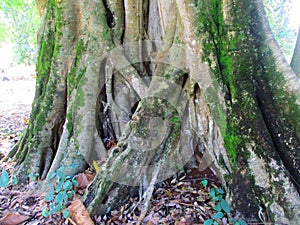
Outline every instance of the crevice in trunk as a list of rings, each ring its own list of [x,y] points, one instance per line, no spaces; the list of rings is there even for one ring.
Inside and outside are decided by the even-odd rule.
[[[123,20],[122,28],[123,26],[123,30],[121,36],[121,40],[120,41],[122,46],[124,44],[125,32],[125,12],[123,15],[122,22]],[[125,9],[125,4],[123,0],[122,1],[122,8]]]
[[[143,0],[143,12],[144,10],[143,15],[144,15],[143,19],[144,25],[143,23],[143,28],[144,30],[142,32],[143,36],[143,40],[148,39],[148,35],[147,32],[149,23],[148,18],[149,20],[148,16],[149,18],[149,0]]]
[[[114,18],[113,14],[109,8],[107,4],[107,0],[103,0],[103,4],[105,8],[105,15],[107,22],[107,24],[109,28],[113,28],[114,26]]]

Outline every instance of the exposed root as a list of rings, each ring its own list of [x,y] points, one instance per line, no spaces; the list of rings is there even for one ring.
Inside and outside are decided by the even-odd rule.
[[[144,202],[142,206],[141,213],[141,214],[138,220],[137,225],[140,225],[143,220],[145,217],[147,213],[149,206],[150,201],[154,190],[154,185],[157,179],[158,175],[159,172],[161,168],[160,163],[153,172],[152,178],[150,184],[143,195]]]

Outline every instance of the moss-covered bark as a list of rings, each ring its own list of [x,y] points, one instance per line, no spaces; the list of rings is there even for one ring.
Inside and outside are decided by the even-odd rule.
[[[65,92],[66,88],[63,87],[64,80],[56,71],[56,66],[58,58],[57,53],[59,47],[58,45],[61,34],[60,35],[61,11],[60,6],[56,5],[55,1],[50,1],[47,7],[43,22],[44,26],[41,29],[40,33],[38,62],[36,71],[37,75],[35,98],[31,115],[31,122],[19,146],[12,151],[12,155],[14,153],[20,167],[18,171],[21,181],[25,181],[30,173],[42,175],[49,168],[51,161],[55,153],[55,149],[58,145],[59,138],[57,137],[61,131],[61,128],[64,122],[64,106],[60,103],[65,101]],[[58,86],[59,83],[63,86]]]
[[[91,214],[104,213],[109,209],[116,207],[137,191],[136,186],[144,186],[144,198],[149,199],[155,182],[162,180],[181,168],[199,149],[205,156],[206,164],[213,167],[228,192],[228,196],[234,211],[249,222],[260,222],[260,213],[266,214],[264,223],[270,221],[286,224],[298,221],[297,208],[299,196],[292,182],[299,183],[299,110],[300,94],[297,90],[300,81],[291,70],[280,62],[280,55],[269,36],[269,30],[265,23],[261,1],[210,0],[204,1],[181,0],[163,1],[156,0],[150,1],[97,1],[83,0],[58,1],[50,0],[47,4],[41,31],[37,69],[37,86],[30,125],[23,137],[10,156],[15,155],[22,180],[26,180],[28,173],[37,173],[43,180],[50,173],[63,166],[69,175],[73,175],[96,162],[104,165],[87,191],[84,201]],[[154,41],[144,41],[148,38],[159,39]],[[118,141],[116,148],[110,146]]]
[[[287,179],[289,175],[284,169],[284,164],[295,180],[298,180],[299,162],[299,137],[297,133],[299,108],[295,98],[283,90],[285,79],[283,75],[279,72],[274,58],[261,24],[262,17],[261,5],[250,1],[240,1],[230,4],[226,1],[212,1],[201,4],[207,7],[207,11],[199,9],[199,33],[205,32],[208,36],[202,41],[205,54],[204,60],[208,61],[215,75],[225,87],[228,107],[227,128],[224,138],[225,145],[233,171],[227,180],[232,193],[232,203],[238,211],[242,211],[248,220],[255,221],[262,206],[270,219],[284,223],[295,215],[296,202],[292,203],[288,199],[297,195],[295,190],[290,192],[286,189],[293,189],[292,180]],[[289,107],[293,108],[283,114]],[[285,177],[280,179],[274,177]],[[286,215],[281,214],[283,210]]]

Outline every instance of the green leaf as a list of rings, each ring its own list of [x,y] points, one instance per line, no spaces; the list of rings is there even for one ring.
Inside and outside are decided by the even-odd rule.
[[[63,166],[61,167],[56,171],[57,175],[61,180],[65,180],[66,177],[65,172],[65,167]]]
[[[225,193],[223,189],[221,188],[217,188],[215,189],[217,193],[222,194],[224,194]]]
[[[206,188],[208,184],[208,180],[204,179],[206,180],[202,180],[201,183],[202,184],[204,188]]]
[[[61,181],[57,183],[56,187],[55,192],[58,193],[62,190],[64,183],[65,183],[64,180],[61,180]]]
[[[214,219],[222,219],[224,215],[222,212],[218,212],[214,215]]]
[[[218,201],[221,199],[222,199],[222,197],[218,195],[218,196],[213,197],[212,200],[217,202]]]
[[[213,197],[211,198],[215,197],[215,190],[216,189],[212,188],[210,190],[209,196],[210,194],[210,197]]]
[[[72,190],[70,191],[68,191],[67,194],[68,198],[72,198],[74,193],[76,193]]]
[[[59,205],[63,206],[61,205],[64,205],[65,201],[66,203],[68,199],[68,196],[66,192],[64,191],[59,193],[58,193],[55,198],[55,203],[56,201]]]
[[[19,181],[17,177],[15,176],[13,176],[12,183],[10,184],[15,185],[17,185]]]
[[[72,190],[73,189],[73,185],[71,181],[69,180],[67,180],[64,184],[63,186],[64,190],[69,191],[67,190]]]
[[[70,213],[68,209],[64,209],[63,212],[63,217],[66,219],[70,217]]]
[[[222,209],[221,204],[219,201],[218,204],[215,205],[214,210],[219,211],[223,210]]]
[[[49,181],[50,180],[52,179],[56,176],[56,172],[51,172],[48,176]]]
[[[4,169],[2,169],[2,171],[0,179],[0,187],[5,188],[7,187],[9,180],[9,176],[8,172]]]
[[[45,199],[47,202],[53,201],[54,197],[54,189],[52,189],[46,194]]]
[[[208,219],[210,220],[206,220],[204,221],[204,225],[212,225],[213,223],[213,219]]]
[[[73,176],[72,181],[73,185],[76,187],[78,187],[78,183],[75,176],[74,178]]]
[[[106,212],[104,213],[108,213],[112,210],[111,209],[109,206],[107,209],[106,207]]]
[[[218,225],[217,221],[215,221],[214,220],[213,225]]]
[[[42,216],[47,217],[49,216],[49,212],[46,208],[42,210]]]
[[[55,204],[50,204],[50,206],[49,215],[54,214],[58,212],[62,209],[62,206]]]
[[[239,225],[247,225],[247,224],[244,220],[240,219],[238,221]]]
[[[222,199],[220,203],[221,203],[221,208],[227,213],[231,212],[230,211],[230,207],[226,200]]]

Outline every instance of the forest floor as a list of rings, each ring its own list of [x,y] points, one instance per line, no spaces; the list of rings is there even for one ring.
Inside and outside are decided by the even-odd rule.
[[[93,178],[94,172],[88,169],[75,177],[78,185],[75,189],[74,195],[66,205],[71,216],[64,220],[62,212],[45,217],[42,215],[42,211],[50,205],[45,199],[46,193],[41,193],[34,191],[38,186],[37,182],[30,182],[23,184],[8,185],[5,189],[0,187],[0,224],[8,225],[19,224],[29,225],[50,224],[57,225],[62,224],[79,225],[102,224],[137,224],[141,212],[140,208],[143,202],[140,202],[138,196],[129,199],[129,201],[118,209],[114,210],[108,210],[107,214],[102,216],[96,216],[91,220],[87,212],[80,199],[83,194],[86,187]],[[229,224],[226,212],[222,212],[223,216],[217,215],[216,207],[225,196],[215,175],[208,169],[204,171],[200,172],[196,167],[187,171],[183,171],[167,180],[156,185],[147,214],[141,224],[153,225],[151,224],[175,224],[179,225],[188,224],[202,224],[211,218],[216,217],[215,221],[219,224]],[[19,139],[27,125],[30,116],[31,104],[34,92],[34,80],[26,80],[24,81],[0,81],[0,160],[5,157],[12,147]],[[14,162],[9,161],[7,162],[0,161],[0,169],[4,168],[10,173],[14,167]]]

